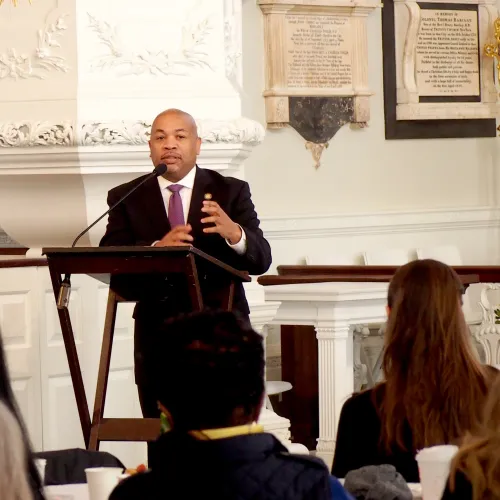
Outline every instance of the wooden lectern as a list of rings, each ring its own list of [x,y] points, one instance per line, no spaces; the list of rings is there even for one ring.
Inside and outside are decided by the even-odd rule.
[[[151,299],[161,291],[161,283],[170,280],[180,284],[179,293],[187,293],[192,311],[203,310],[204,300],[199,278],[200,272],[217,276],[217,301],[223,309],[232,310],[235,283],[252,281],[248,273],[237,270],[191,246],[157,248],[153,247],[47,248],[42,249],[47,258],[55,298],[57,304],[64,275],[85,274],[110,285],[106,313],[93,415],[91,420],[85,393],[83,380],[70,317],[67,307],[57,307],[85,444],[88,450],[98,450],[101,441],[151,441],[158,437],[160,430],[160,419],[141,419],[103,418],[117,307],[118,302],[134,302]]]

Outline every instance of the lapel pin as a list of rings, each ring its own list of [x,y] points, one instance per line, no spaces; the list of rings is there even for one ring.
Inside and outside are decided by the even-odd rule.
[[[204,199],[207,200],[211,200],[212,198],[212,194],[210,193],[205,193],[204,195]]]

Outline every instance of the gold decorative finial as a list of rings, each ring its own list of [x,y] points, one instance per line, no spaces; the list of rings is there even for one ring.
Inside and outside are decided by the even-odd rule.
[[[499,52],[500,38],[500,18],[497,18],[494,23],[494,32],[496,43],[489,43],[485,44],[484,48],[484,52],[486,56],[496,59],[497,63],[496,69],[500,72],[500,56]]]
[[[496,43],[491,43],[485,44],[484,49],[484,54],[489,57],[496,59],[497,64],[496,65],[497,73],[497,77],[500,83],[500,55],[499,51],[500,41],[500,18],[497,18],[494,23],[494,34]],[[500,133],[500,125],[497,129]]]
[[[12,5],[13,3],[14,7],[17,7],[18,0],[12,0]],[[4,2],[4,0],[0,0],[0,7]],[[30,4],[32,4],[32,0],[28,0]]]

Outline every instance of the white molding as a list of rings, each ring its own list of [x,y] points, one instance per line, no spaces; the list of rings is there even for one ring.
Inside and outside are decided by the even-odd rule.
[[[364,301],[377,300],[387,295],[388,283],[313,283],[305,284],[301,284],[277,285],[269,287],[265,291],[267,301],[275,301],[279,303],[294,301],[298,302],[303,301],[311,301],[319,303],[327,302],[346,303],[352,301],[362,300]],[[290,311],[295,314],[297,311]]]
[[[466,207],[446,208],[430,210],[395,211],[349,214],[319,214],[303,216],[297,216],[261,217],[262,226],[267,238],[272,240],[291,239],[323,238],[333,236],[401,233],[412,233],[428,231],[441,231],[463,229],[495,228],[500,226],[500,207],[484,206],[480,207]]]
[[[150,172],[152,168],[148,146],[98,146],[94,147],[12,148],[4,152],[0,149],[0,175],[15,175],[78,174],[82,175],[95,174],[121,174],[125,173],[138,174]],[[252,153],[252,147],[238,143],[233,144],[203,144],[197,162],[200,167],[207,168],[229,175],[239,172],[242,162]]]
[[[124,121],[107,123],[95,121],[78,124],[69,121],[53,122],[46,121],[42,122],[25,120],[11,123],[0,123],[0,148],[16,148],[67,146],[129,146],[146,145],[150,136],[151,122],[140,120],[129,122]],[[203,142],[210,144],[242,144],[252,146],[260,144],[264,138],[265,131],[261,123],[243,117],[231,120],[196,120],[199,134]]]

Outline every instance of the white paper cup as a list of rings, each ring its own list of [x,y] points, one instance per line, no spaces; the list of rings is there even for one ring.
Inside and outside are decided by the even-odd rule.
[[[451,462],[458,450],[458,447],[453,445],[441,445],[423,449],[416,455],[419,471],[420,481],[422,489],[422,498],[426,500],[440,500],[444,491],[449,475]]]
[[[43,485],[45,482],[45,472],[47,460],[46,459],[36,458],[35,460],[35,464],[40,477]]]
[[[108,500],[109,496],[116,486],[123,471],[121,468],[115,468],[102,467],[98,468],[89,468],[85,469],[87,480],[89,495],[89,500]]]

